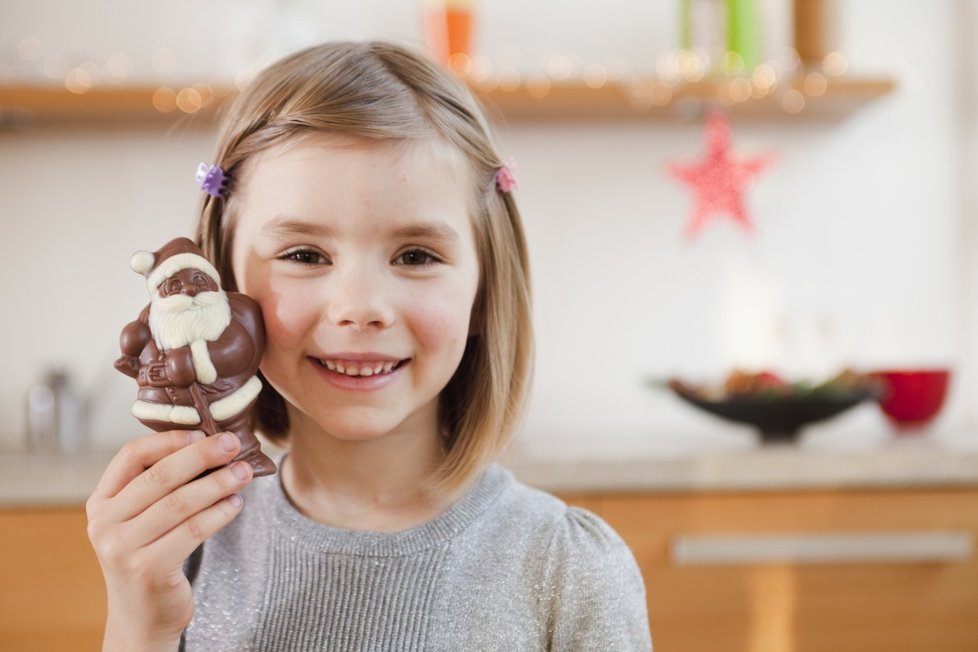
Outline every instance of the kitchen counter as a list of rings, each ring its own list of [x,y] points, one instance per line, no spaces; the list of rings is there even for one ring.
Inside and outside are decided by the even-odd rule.
[[[978,486],[978,434],[963,434],[954,436],[891,438],[867,441],[855,448],[830,444],[806,445],[748,446],[725,451],[707,447],[666,452],[653,449],[629,450],[621,447],[601,454],[566,447],[558,453],[542,454],[542,446],[518,448],[507,457],[505,462],[523,482],[551,491],[568,492],[646,491],[656,492],[748,490],[777,491],[820,489]],[[15,454],[0,455],[0,507],[84,504],[112,456],[113,452],[95,452],[71,457],[43,457]]]
[[[810,450],[791,446],[765,446],[751,450],[677,457],[643,457],[540,460],[518,456],[508,464],[524,482],[556,492],[650,492],[757,490],[764,491],[859,488],[889,488],[978,486],[978,450],[956,451],[934,446],[896,446],[859,451]]]
[[[68,457],[39,456],[23,454],[0,454],[0,507],[80,505],[86,501],[111,458],[112,452],[99,453],[90,453]]]

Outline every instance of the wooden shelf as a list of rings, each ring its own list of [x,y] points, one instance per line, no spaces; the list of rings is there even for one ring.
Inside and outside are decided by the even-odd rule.
[[[172,122],[192,116],[211,116],[216,108],[232,94],[229,89],[214,89],[200,110],[192,112],[182,111],[174,105],[167,111],[160,110],[153,103],[159,88],[147,86],[115,86],[97,87],[83,93],[74,93],[60,86],[0,85],[0,126],[18,126],[36,123],[101,123],[159,121]]]
[[[806,93],[802,79],[778,86],[766,96],[735,103],[729,99],[730,81],[705,81],[669,86],[661,81],[648,79],[625,83],[609,83],[595,89],[580,82],[555,83],[547,88],[524,84],[512,90],[473,86],[475,93],[488,105],[491,117],[508,121],[531,120],[568,120],[663,119],[674,117],[694,117],[712,106],[723,105],[735,116],[782,117],[797,119],[844,116],[891,92],[896,86],[892,78],[826,78],[821,94]],[[163,112],[153,105],[157,87],[140,86],[97,87],[80,94],[55,86],[0,86],[0,126],[28,125],[36,122],[67,123],[138,121],[176,121],[191,115],[207,120],[234,92],[229,88],[213,89],[210,97],[206,91],[202,108],[191,113],[176,108]],[[804,108],[794,115],[783,108],[784,93],[794,91],[793,99],[803,98]]]
[[[891,78],[823,78],[825,87],[812,89],[818,94],[807,93],[802,77],[777,87],[763,97],[754,97],[738,102],[731,100],[731,81],[705,81],[669,86],[662,82],[649,79],[628,84],[621,83],[607,84],[599,88],[590,88],[583,84],[555,84],[541,97],[541,90],[525,85],[511,91],[499,89],[487,90],[474,89],[483,101],[507,120],[610,119],[659,119],[695,117],[715,106],[722,106],[732,115],[743,117],[782,118],[797,119],[842,117],[893,91],[897,85]],[[783,104],[795,109],[800,98],[802,105],[797,112],[788,111]],[[782,100],[789,90],[793,92],[786,102]]]

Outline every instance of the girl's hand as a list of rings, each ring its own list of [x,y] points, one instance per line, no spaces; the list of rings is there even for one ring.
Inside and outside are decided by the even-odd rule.
[[[206,470],[225,465],[234,458],[240,447],[237,437],[227,432],[206,438],[202,432],[169,431],[151,434],[128,442],[110,463],[87,503],[88,533],[104,575],[108,599],[108,611],[103,650],[176,650],[182,633],[192,618],[194,608],[191,588],[183,572],[183,562],[203,542],[235,518],[242,505],[237,493],[253,478],[250,465],[240,461],[201,477]]]

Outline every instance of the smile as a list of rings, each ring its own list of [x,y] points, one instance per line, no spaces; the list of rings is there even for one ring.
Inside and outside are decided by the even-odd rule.
[[[364,361],[322,359],[316,359],[319,365],[331,371],[348,376],[355,377],[363,377],[376,376],[388,374],[397,369],[408,360],[393,360],[369,362]]]

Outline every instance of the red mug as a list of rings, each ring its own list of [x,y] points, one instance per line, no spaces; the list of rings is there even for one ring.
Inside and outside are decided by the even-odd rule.
[[[873,376],[878,378],[884,383],[883,394],[879,400],[880,407],[890,422],[897,430],[904,431],[916,429],[926,425],[938,415],[945,401],[951,374],[949,369],[932,368],[934,369],[893,369],[873,372]]]

